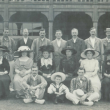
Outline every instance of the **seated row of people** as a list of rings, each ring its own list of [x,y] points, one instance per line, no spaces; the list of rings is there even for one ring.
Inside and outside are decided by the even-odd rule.
[[[63,72],[65,75],[66,79],[64,82],[64,83],[69,89],[69,85],[71,89],[69,90],[72,90],[72,87],[74,88],[74,86],[71,86],[70,85],[70,81],[77,76],[77,73],[79,66],[84,69],[84,77],[91,81],[90,82],[92,86],[93,92],[96,92],[97,94],[97,101],[99,100],[101,95],[100,96],[101,86],[101,82],[98,76],[99,68],[99,64],[97,60],[95,58],[99,56],[100,54],[99,52],[93,49],[89,48],[82,52],[81,57],[85,59],[84,60],[80,60],[80,66],[78,61],[77,63],[76,60],[74,56],[77,51],[72,48],[69,46],[68,46],[62,50],[62,54],[66,55],[60,62],[60,72]],[[33,80],[31,84],[33,85],[36,84],[35,81],[37,77],[32,76],[29,74],[34,73],[33,71],[38,71],[38,70],[32,70],[33,62],[34,61],[30,58],[28,56],[29,53],[32,52],[29,47],[25,46],[21,46],[16,53],[18,53],[19,57],[20,58],[17,58],[14,64],[15,71],[16,73],[15,75],[13,85],[14,83],[14,88],[16,92],[16,98],[25,98],[25,94],[24,96],[25,93],[28,95],[26,97],[28,97],[30,93],[29,93],[30,89],[35,89],[40,87],[38,86],[39,87],[25,88],[27,89],[26,90],[29,89],[28,91],[25,91],[24,86],[26,83],[23,83],[25,80],[28,81],[30,80],[30,76]],[[46,91],[48,91],[47,87],[48,88],[51,82],[52,76],[55,71],[54,61],[50,57],[50,53],[54,51],[52,46],[50,45],[46,46],[42,46],[41,45],[40,50],[42,53],[42,58],[38,60],[37,65],[39,70],[39,73],[42,77],[39,79],[42,79],[38,81],[37,84],[42,81],[44,81],[44,82],[43,82],[46,87],[47,84]],[[4,52],[8,52],[8,49],[4,46],[0,46],[1,63],[0,67],[2,67],[1,70],[1,77],[5,77],[3,76],[6,75],[5,79],[3,78],[1,78],[1,88],[2,94],[1,92],[1,97],[6,96],[8,96],[9,92],[10,77],[8,76],[9,70],[9,65],[8,61],[4,58],[3,59],[3,54]],[[38,94],[41,96],[36,95],[39,97],[43,97],[42,95],[45,92],[39,92],[39,89],[35,94],[42,93],[42,94]],[[73,97],[68,92],[68,96],[66,93],[66,97]],[[40,103],[44,103],[45,102],[44,100],[40,100]],[[58,93],[57,95],[53,95],[53,97],[58,96],[59,96]],[[60,79],[61,78],[56,78],[56,81]],[[35,100],[39,103],[39,99]],[[24,99],[24,102],[28,101]],[[73,101],[75,105],[77,103]],[[31,92],[32,94],[36,92],[34,91],[35,92]],[[88,93],[84,91],[82,91],[85,93]],[[29,82],[28,82],[29,85],[31,83]],[[89,99],[85,100],[88,101],[89,101]],[[46,84],[45,79],[47,82]],[[56,99],[55,102],[57,103]],[[54,85],[55,84],[51,85],[54,86]],[[29,86],[27,85],[26,85],[27,87]],[[46,94],[47,96],[49,95],[47,94]],[[90,97],[91,95],[89,93]],[[88,95],[84,95],[87,96],[89,96]],[[32,97],[32,99],[31,102],[33,99]],[[58,87],[60,87],[59,85]],[[90,100],[92,100],[91,98]],[[81,83],[82,85],[82,82]]]

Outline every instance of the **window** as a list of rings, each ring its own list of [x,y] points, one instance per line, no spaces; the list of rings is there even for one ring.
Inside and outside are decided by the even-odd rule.
[[[25,28],[27,28],[29,32],[29,36],[38,36],[39,34],[39,30],[43,27],[42,24],[43,23],[37,22],[39,23],[34,22],[36,23],[31,22],[33,23],[25,22],[11,22],[13,23],[9,23],[9,27],[10,35],[13,36],[22,36],[23,30]]]

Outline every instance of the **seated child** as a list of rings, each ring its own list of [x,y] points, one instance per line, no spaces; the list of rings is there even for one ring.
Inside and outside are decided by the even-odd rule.
[[[69,91],[66,95],[66,98],[71,101],[72,101],[73,104],[79,104],[86,105],[90,106],[93,105],[93,101],[94,101],[98,100],[100,96],[99,95],[96,91],[95,93],[91,85],[91,81],[89,79],[88,81],[86,77],[84,77],[84,69],[82,68],[81,67],[78,71],[78,77],[72,79],[71,81],[70,88],[70,93]]]
[[[25,102],[23,103],[29,103],[35,101],[35,103],[42,104],[44,104],[45,100],[43,98],[46,86],[47,86],[47,82],[46,81],[42,76],[38,75],[38,67],[34,66],[33,65],[31,74],[28,75],[28,76],[23,79],[23,83],[22,83],[25,90],[24,89],[26,98],[22,100]]]
[[[51,81],[52,79],[53,83],[51,83],[47,91],[48,95],[49,98],[53,101],[54,101],[55,104],[59,103],[57,102],[59,101],[64,102],[65,96],[66,93],[69,92],[69,89],[62,83],[65,79],[66,78],[65,74],[60,72],[58,72],[54,73],[51,77]]]

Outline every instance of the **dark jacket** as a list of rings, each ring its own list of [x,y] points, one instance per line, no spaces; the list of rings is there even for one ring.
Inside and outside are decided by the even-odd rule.
[[[30,49],[33,41],[33,40],[29,38],[28,39],[26,45],[23,38],[21,39],[19,39],[17,43],[17,49],[16,49],[17,51],[20,46],[28,46]]]
[[[70,59],[65,58],[67,57],[61,59],[59,68],[60,72],[64,72],[65,74],[72,73],[74,75],[72,76],[77,76],[77,71],[79,67],[79,63],[76,61],[75,57],[72,56]]]
[[[81,57],[81,53],[85,50],[86,46],[84,40],[78,37],[76,40],[75,44],[73,40],[73,39],[68,40],[66,46],[70,46],[74,48],[77,52],[75,55],[75,56],[77,60],[78,61],[79,61]]]
[[[55,64],[53,59],[52,61],[52,65],[48,65],[46,68],[45,64],[43,67],[41,64],[41,59],[39,59],[37,63],[38,69],[41,71],[39,73],[43,74],[41,73],[50,74],[51,74],[55,72]]]
[[[1,65],[0,63],[0,72],[8,71],[9,74],[10,68],[9,63],[7,59],[5,58],[3,58],[2,63]]]

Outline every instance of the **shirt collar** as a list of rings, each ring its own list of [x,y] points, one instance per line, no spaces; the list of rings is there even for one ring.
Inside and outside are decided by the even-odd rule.
[[[26,38],[24,37],[22,38],[27,40],[28,38],[29,37]]]
[[[57,41],[61,41],[63,39],[56,39]]]
[[[96,39],[96,35],[94,38],[90,36],[90,39]]]
[[[5,38],[7,37],[3,37],[3,40],[8,41],[9,41],[9,37]]]
[[[31,75],[31,76],[34,81],[36,80],[38,75],[37,74],[34,78],[33,75]]]
[[[108,42],[110,42],[110,38],[109,40],[107,36],[106,38]]]

